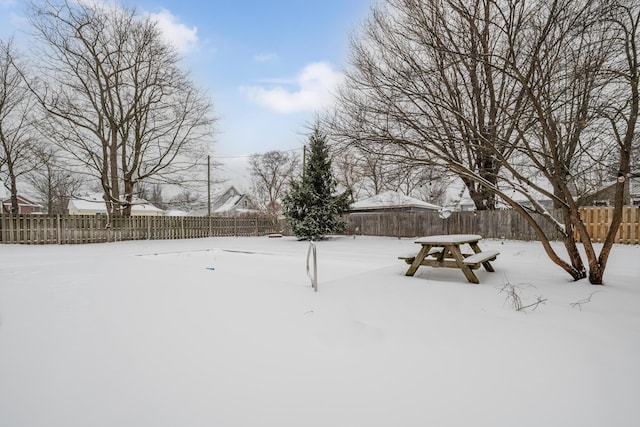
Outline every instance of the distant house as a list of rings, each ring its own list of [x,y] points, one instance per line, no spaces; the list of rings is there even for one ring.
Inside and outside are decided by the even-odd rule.
[[[634,174],[629,180],[628,188],[629,196],[629,205],[640,206],[640,174]]]
[[[12,212],[12,203],[11,198],[7,198],[3,199],[2,203],[2,207],[3,213],[31,214],[42,214],[42,207],[23,196],[19,195],[17,196],[18,202],[18,212]]]
[[[93,195],[80,199],[77,198],[69,200],[68,207],[68,211],[70,215],[106,215],[107,213],[105,203],[101,196],[102,195]],[[131,207],[131,216],[163,216],[163,211],[150,203],[143,199],[139,199],[134,201]]]
[[[578,201],[579,206],[613,206],[614,204],[616,186],[616,182],[612,182],[605,185],[598,190],[588,195],[581,197]],[[624,205],[631,205],[640,206],[640,175],[634,175],[628,178],[627,186],[625,186]]]
[[[189,216],[189,212],[183,210],[177,209],[171,209],[169,210],[165,210],[164,212],[164,216],[168,216],[172,217],[179,216]]]
[[[549,198],[543,196],[539,196],[534,199],[537,205],[541,207],[546,210],[553,209],[554,205],[553,201]],[[534,209],[534,204],[530,200],[521,196],[513,198],[521,205],[526,208]]]
[[[372,197],[355,202],[350,205],[350,213],[390,212],[388,211],[401,212],[430,211],[439,211],[441,207],[403,194],[395,191],[387,191]]]
[[[240,192],[232,185],[223,192],[212,200],[211,211],[212,215],[232,215],[252,213],[257,213],[253,203],[248,195]],[[197,212],[201,215],[206,215],[208,212]]]
[[[463,197],[452,205],[449,209],[456,211],[475,211],[476,207],[475,203],[471,198],[467,197]]]

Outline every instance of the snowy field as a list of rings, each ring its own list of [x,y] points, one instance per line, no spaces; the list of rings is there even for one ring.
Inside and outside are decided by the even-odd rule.
[[[535,426],[638,426],[640,418],[640,246],[615,246],[602,287],[570,282],[569,276],[547,259],[539,243],[486,240],[480,246],[501,250],[493,273],[477,270],[481,285],[469,284],[459,270],[421,267],[415,277],[404,277],[406,265],[396,257],[418,248],[411,239],[341,237],[317,243],[319,291],[314,294],[305,270],[308,242],[263,237],[131,242],[75,246],[30,246],[0,245],[0,427],[57,427],[272,426],[276,427]],[[524,303],[547,299],[534,311],[516,312],[501,291],[506,282],[516,286]]]

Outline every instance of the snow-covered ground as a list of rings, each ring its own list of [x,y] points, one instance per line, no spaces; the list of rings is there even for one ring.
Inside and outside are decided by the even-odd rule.
[[[131,242],[75,246],[28,246],[0,245],[0,427],[245,426],[367,426],[540,426],[637,426],[640,419],[640,246],[615,246],[609,263],[604,287],[594,287],[583,281],[576,283],[547,259],[539,243],[490,240],[481,242],[481,247],[501,250],[492,274],[479,269],[480,285],[469,284],[459,270],[421,267],[415,277],[403,276],[407,266],[396,257],[418,248],[410,239],[340,237],[317,243],[319,292],[313,292],[305,268],[308,242],[263,237]],[[515,286],[525,303],[546,299],[535,311],[516,312],[501,291],[506,282]]]

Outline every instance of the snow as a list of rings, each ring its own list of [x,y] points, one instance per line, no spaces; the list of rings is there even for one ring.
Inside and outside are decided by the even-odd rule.
[[[312,290],[305,266],[308,243],[289,238],[271,239],[266,237],[124,242],[88,245],[46,246],[0,245],[0,426],[139,426],[492,426],[637,426],[640,415],[640,263],[640,246],[615,245],[610,259],[604,287],[593,287],[585,281],[571,282],[568,275],[548,260],[539,242],[481,240],[482,249],[500,250],[494,273],[478,270],[481,285],[469,284],[459,270],[421,267],[413,278],[404,276],[407,265],[396,256],[419,249],[412,239],[338,237],[317,243],[319,292]],[[525,303],[544,296],[546,303],[527,313],[514,311],[501,290],[507,282],[515,286]]]
[[[372,197],[352,203],[349,208],[352,210],[365,210],[387,208],[398,208],[415,207],[423,209],[439,210],[442,207],[414,198],[410,197],[394,191],[387,191]]]
[[[85,212],[90,214],[95,212],[102,213],[106,213],[106,208],[105,203],[100,194],[88,196],[86,199],[73,199],[69,200],[69,208],[75,212]],[[131,206],[132,212],[148,212],[161,213],[162,210],[150,204],[145,201],[141,204],[139,199],[137,205],[135,201]]]
[[[453,234],[451,235],[437,235],[421,238],[415,239],[415,243],[428,243],[432,244],[443,243],[463,243],[473,241],[479,241],[483,236],[468,234],[470,235],[460,234]]]
[[[239,194],[238,194],[227,199],[224,204],[217,208],[214,212],[217,213],[223,213],[232,211],[234,206],[238,203],[243,196]]]

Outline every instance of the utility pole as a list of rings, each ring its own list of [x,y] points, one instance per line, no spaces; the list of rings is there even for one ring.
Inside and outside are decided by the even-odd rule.
[[[211,214],[211,181],[210,160],[210,155],[208,155],[207,158],[207,177],[208,197],[208,203],[207,201],[208,207],[208,215],[210,218]]]
[[[212,234],[212,229],[211,206],[211,181],[210,158],[210,154],[207,157],[207,190],[208,188],[207,207],[208,207],[207,212],[209,233],[208,234],[210,238]]]
[[[303,177],[305,175],[306,167],[306,145],[304,145],[303,148],[303,160],[302,169],[302,173]]]

